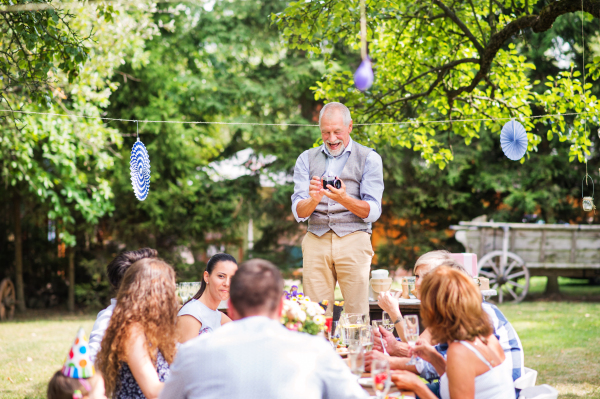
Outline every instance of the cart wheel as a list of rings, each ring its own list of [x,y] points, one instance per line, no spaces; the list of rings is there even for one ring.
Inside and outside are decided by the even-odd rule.
[[[506,255],[506,264],[502,263],[503,251],[494,251],[485,255],[478,263],[480,269],[479,274],[490,279],[490,288],[498,291],[498,299],[499,303],[510,301],[517,303],[522,301],[525,297],[528,291],[530,280],[529,273],[524,261],[516,254],[509,252]]]
[[[13,318],[15,310],[16,299],[14,286],[11,280],[6,278],[0,282],[0,320],[10,320]]]

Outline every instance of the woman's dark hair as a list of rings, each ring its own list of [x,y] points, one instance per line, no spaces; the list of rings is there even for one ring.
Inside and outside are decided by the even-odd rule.
[[[147,258],[153,259],[158,258],[158,254],[157,250],[150,248],[144,248],[134,251],[124,251],[114,258],[107,266],[107,273],[110,284],[115,291],[119,289],[123,277],[128,268],[134,263],[142,259]]]
[[[89,393],[82,384],[79,379],[67,377],[63,375],[61,370],[58,370],[53,376],[48,385],[47,392],[47,399],[72,399],[75,390],[81,391],[82,395],[88,395]]]
[[[211,275],[215,267],[219,262],[228,261],[235,263],[237,266],[237,261],[232,255],[225,253],[217,253],[210,258],[207,264],[205,271],[210,275]],[[207,284],[202,275],[201,287],[198,291],[188,302],[192,299],[196,299],[196,300],[200,299],[206,288]]]

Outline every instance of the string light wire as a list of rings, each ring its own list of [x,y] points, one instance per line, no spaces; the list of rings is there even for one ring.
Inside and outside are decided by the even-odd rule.
[[[65,114],[1,109],[0,112],[27,114],[66,117],[73,117],[87,119],[98,119],[108,121],[154,123],[177,124],[191,124],[214,125],[238,125],[261,126],[307,127],[318,127],[318,124],[271,123],[247,122],[231,122],[209,121],[188,121],[166,120],[144,120],[81,115],[75,114]],[[352,126],[374,126],[397,125],[443,124],[460,122],[467,123],[510,120],[515,119],[514,117],[506,117],[502,118],[486,118],[464,119],[438,120],[418,120],[394,122],[357,123]],[[574,113],[564,113],[533,116],[523,116],[516,119],[531,119],[548,118],[580,115],[592,113],[590,112],[578,112]]]

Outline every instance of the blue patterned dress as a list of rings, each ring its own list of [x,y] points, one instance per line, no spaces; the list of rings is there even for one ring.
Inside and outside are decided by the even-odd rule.
[[[121,363],[121,367],[119,371],[119,382],[117,388],[117,390],[114,395],[114,399],[146,399],[132,373],[127,363]],[[156,362],[157,366],[156,368],[160,382],[164,382],[169,375],[170,372],[169,365],[160,351],[158,351]]]

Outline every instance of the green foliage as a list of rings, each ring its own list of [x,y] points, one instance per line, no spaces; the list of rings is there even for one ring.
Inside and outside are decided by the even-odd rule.
[[[520,48],[519,31],[531,28],[538,32],[548,30],[556,18],[567,18],[561,14],[578,10],[574,6],[560,10],[536,0],[522,4],[511,2],[502,3],[483,1],[455,2],[447,6],[438,0],[427,3],[398,0],[367,0],[369,55],[374,61],[375,83],[369,91],[362,93],[353,87],[352,73],[357,66],[360,41],[358,0],[351,1],[291,2],[283,13],[273,15],[273,20],[280,28],[290,47],[304,50],[316,58],[323,57],[327,67],[326,75],[316,86],[316,98],[328,101],[341,100],[351,107],[356,122],[392,124],[375,126],[364,130],[363,140],[368,139],[375,143],[388,143],[405,147],[420,153],[426,162],[444,168],[453,158],[447,137],[458,136],[467,146],[485,130],[498,134],[503,124],[511,118],[519,119],[528,130],[528,154],[537,150],[542,138],[536,131],[537,126],[555,124],[551,131],[560,134],[571,147],[569,158],[582,162],[590,147],[585,126],[598,125],[593,117],[600,109],[589,84],[584,90],[576,75],[561,74],[559,83],[553,91],[537,92],[530,77],[537,67]],[[355,61],[350,65],[339,63],[339,48],[356,53]],[[581,112],[585,109],[589,113],[569,117],[527,119],[542,114]],[[438,120],[469,120],[464,122],[434,124],[424,122]],[[587,80],[596,79],[594,69],[590,67]],[[536,20],[531,14],[541,15]],[[399,125],[393,122],[408,122]]]
[[[261,189],[260,181],[273,179],[279,171],[290,172],[301,149],[310,147],[318,135],[317,129],[275,126],[140,123],[140,138],[147,146],[150,156],[152,172],[150,195],[143,203],[134,200],[129,180],[128,164],[121,161],[115,169],[115,194],[120,199],[110,226],[128,246],[152,244],[178,264],[179,260],[173,250],[177,245],[186,245],[198,252],[205,252],[207,245],[225,245],[226,250],[243,247],[247,220],[252,217],[259,233],[254,254],[273,258],[278,239],[297,224],[289,219],[290,187],[285,177],[272,188]],[[321,63],[308,61],[296,52],[286,50],[281,44],[276,28],[269,23],[269,15],[282,9],[284,5],[277,1],[264,1],[259,3],[235,2],[218,2],[209,10],[194,5],[165,9],[154,17],[162,35],[147,43],[149,62],[144,65],[125,64],[116,77],[121,85],[111,98],[110,114],[129,119],[266,123],[307,123],[307,118],[313,118],[315,102],[309,88],[321,69]],[[248,159],[239,160],[247,166],[248,175],[226,181],[212,169],[211,163],[230,158],[243,149],[252,149]],[[128,134],[135,133],[135,124],[113,124]],[[120,152],[124,160],[134,140],[133,136]],[[275,154],[276,158],[262,161],[262,155]]]
[[[115,164],[113,149],[121,147],[122,139],[116,130],[108,127],[99,119],[111,93],[118,86],[108,80],[125,55],[130,53],[135,60],[142,57],[136,47],[142,47],[144,38],[149,36],[147,22],[143,16],[137,20],[127,13],[117,18],[113,9],[100,20],[94,10],[88,7],[79,9],[76,17],[70,14],[66,17],[57,17],[61,27],[76,38],[81,37],[83,33],[98,30],[98,34],[94,37],[94,49],[85,51],[93,57],[84,68],[83,59],[76,65],[77,81],[73,82],[74,64],[65,64],[68,71],[51,70],[53,87],[45,87],[54,93],[54,104],[49,109],[30,102],[36,96],[30,91],[13,93],[10,98],[20,104],[20,108],[30,112],[52,112],[60,115],[25,114],[11,123],[5,119],[0,145],[0,178],[4,185],[35,203],[40,204],[49,219],[58,221],[61,225],[60,238],[69,246],[75,246],[75,222],[78,217],[82,222],[92,225],[97,224],[100,218],[114,209],[112,192],[107,173]],[[45,15],[46,11],[31,13],[13,13],[3,14],[4,19],[9,15]],[[81,46],[93,43],[88,39],[80,39]],[[87,117],[64,117],[73,114]],[[45,41],[51,41],[53,30]],[[39,20],[35,19],[22,22],[33,23]],[[111,14],[111,24],[105,19]],[[29,37],[35,43],[36,37]],[[76,50],[64,50],[69,53]],[[101,24],[104,29],[97,29]],[[75,54],[74,60],[79,60]]]
[[[12,102],[21,107],[13,96],[21,96],[36,104],[49,107],[53,101],[54,86],[62,78],[57,78],[61,73],[71,84],[79,76],[82,67],[89,58],[90,54],[89,44],[90,32],[79,31],[73,27],[74,14],[53,8],[45,10],[18,12],[2,12],[0,18],[0,30],[2,37],[0,41],[0,89],[1,105],[10,106]],[[112,17],[112,8],[103,8],[102,15],[108,23]],[[12,1],[2,0],[0,4],[4,6],[16,4]],[[31,4],[50,3],[42,0]]]

